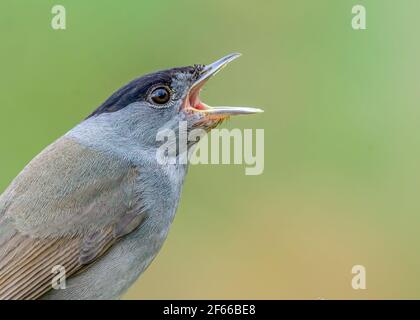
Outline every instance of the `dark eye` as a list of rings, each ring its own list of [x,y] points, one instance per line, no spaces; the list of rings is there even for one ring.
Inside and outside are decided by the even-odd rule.
[[[150,93],[150,98],[153,103],[160,105],[166,104],[170,99],[171,95],[171,93],[169,89],[165,87],[159,87],[155,89]]]

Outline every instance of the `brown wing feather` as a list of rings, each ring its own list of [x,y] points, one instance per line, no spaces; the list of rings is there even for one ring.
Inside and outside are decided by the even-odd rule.
[[[86,148],[69,139],[61,139],[49,147],[27,166],[0,198],[0,299],[36,299],[52,289],[52,281],[57,274],[52,271],[55,266],[64,266],[67,279],[78,272],[82,272],[99,258],[120,238],[134,230],[143,222],[145,215],[140,201],[134,201],[133,186],[138,174],[137,169],[122,160]],[[68,179],[75,181],[71,185]]]
[[[7,244],[14,249],[4,250],[4,255],[0,256],[0,299],[37,299],[52,288],[52,280],[57,275],[53,271],[54,266],[63,266],[66,273],[66,278],[71,276],[92,262],[106,252],[117,239],[112,235],[112,227],[97,233],[92,237],[67,237],[52,239],[46,239],[40,240],[17,234]]]

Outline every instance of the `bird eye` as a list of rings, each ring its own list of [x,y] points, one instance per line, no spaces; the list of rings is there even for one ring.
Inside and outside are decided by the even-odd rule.
[[[150,98],[152,102],[158,105],[162,105],[167,103],[170,100],[171,94],[170,90],[166,87],[161,87],[154,89],[150,94]]]

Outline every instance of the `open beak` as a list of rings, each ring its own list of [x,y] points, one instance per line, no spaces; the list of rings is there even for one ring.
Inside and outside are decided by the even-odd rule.
[[[201,72],[199,77],[196,81],[191,87],[188,95],[186,108],[192,111],[196,112],[200,112],[209,116],[214,116],[218,118],[224,118],[228,117],[232,115],[251,114],[263,112],[263,110],[257,108],[243,107],[230,107],[226,106],[216,107],[211,107],[207,105],[200,100],[199,94],[201,90],[204,85],[208,80],[222,69],[229,63],[239,57],[241,54],[237,53],[233,53],[220,59],[213,63],[204,67]]]

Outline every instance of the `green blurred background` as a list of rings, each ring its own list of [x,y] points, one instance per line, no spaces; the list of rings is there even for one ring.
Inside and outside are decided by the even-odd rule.
[[[368,0],[200,1],[149,1],[3,0],[0,4],[0,193],[26,164],[47,145],[78,123],[121,85],[144,73],[168,67],[210,62],[230,52],[242,52],[244,57],[235,62],[208,85],[202,97],[210,104],[261,106],[266,112],[261,115],[231,119],[224,127],[265,128],[265,172],[259,176],[244,176],[244,165],[193,166],[189,173],[176,219],[167,241],[157,259],[126,295],[126,299],[165,298],[275,298],[279,299],[388,298],[420,298],[420,148],[419,67],[420,45],[418,39],[420,1]],[[361,3],[367,8],[367,31],[354,31],[351,27],[351,7]],[[51,7],[56,4],[64,5],[67,11],[67,30],[57,32],[51,28]],[[351,286],[351,267],[357,264],[365,265],[367,272],[367,289],[355,291]]]

